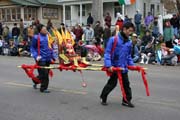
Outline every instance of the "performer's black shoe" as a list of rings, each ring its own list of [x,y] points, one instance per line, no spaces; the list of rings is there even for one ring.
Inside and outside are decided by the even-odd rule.
[[[101,104],[104,106],[105,106],[109,105],[107,103],[107,98],[104,98],[100,97]]]
[[[34,84],[33,87],[35,89],[37,89],[37,84]]]
[[[48,90],[40,90],[41,93],[50,93],[50,91]]]
[[[122,103],[122,105],[127,107],[134,108],[135,107],[131,102],[127,102],[123,100]]]

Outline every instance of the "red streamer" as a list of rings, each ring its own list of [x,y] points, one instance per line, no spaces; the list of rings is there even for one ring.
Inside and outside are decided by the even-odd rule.
[[[145,68],[143,68],[139,66],[128,66],[128,69],[133,70],[137,70],[135,71],[141,72],[142,78],[146,91],[146,95],[149,96],[150,96],[150,94],[147,80],[145,75],[146,73],[144,69]]]
[[[122,75],[121,71],[117,71],[118,78],[120,86],[121,91],[122,93],[123,99],[127,102],[128,102],[127,99],[126,95],[123,84]]]
[[[150,96],[150,94],[147,80],[145,75],[146,73],[144,69],[142,69],[141,72],[142,77],[145,87],[146,91],[146,95],[149,96]]]
[[[113,71],[117,72],[119,82],[120,86],[120,87],[122,94],[124,100],[127,101],[126,94],[124,89],[122,77],[122,72],[121,74],[122,70],[119,68],[113,68]],[[107,76],[111,76],[112,74],[112,72],[110,72],[109,73],[108,68],[104,67],[103,66],[102,71],[106,71]]]
[[[40,68],[37,64],[31,65],[26,65],[24,64],[21,66],[23,70],[24,70],[28,77],[32,79],[36,84],[40,84],[41,82],[41,80],[37,78],[35,74],[34,75],[34,70]],[[53,77],[53,72],[51,69],[49,72],[50,77]]]
[[[33,65],[24,65],[24,64],[20,67],[22,67],[22,70],[23,68],[29,78],[31,78],[35,83],[40,84],[41,82],[42,81],[38,79],[34,73],[34,69],[37,69],[38,68],[37,64]]]

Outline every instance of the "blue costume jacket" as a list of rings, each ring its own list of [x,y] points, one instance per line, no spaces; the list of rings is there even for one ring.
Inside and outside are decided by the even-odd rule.
[[[36,60],[36,59],[38,55],[38,37],[40,37],[40,53],[41,59],[39,60],[44,62],[46,61],[50,62],[53,58],[53,52],[48,46],[48,36],[46,35],[40,34],[38,35],[34,35],[34,37],[32,39],[31,52],[35,60]]]
[[[123,73],[127,73],[128,71],[127,65],[128,67],[128,65],[133,66],[134,64],[134,63],[131,56],[132,42],[130,40],[126,40],[126,42],[120,33],[118,35],[118,39],[117,44],[114,51],[113,52],[111,56],[111,52],[114,44],[114,38],[116,37],[111,37],[109,40],[105,51],[104,60],[105,67],[111,67],[111,66],[124,68]]]

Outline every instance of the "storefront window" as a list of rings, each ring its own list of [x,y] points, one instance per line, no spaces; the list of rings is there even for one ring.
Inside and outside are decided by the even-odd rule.
[[[43,8],[43,18],[46,19],[58,19],[58,8]]]
[[[71,7],[69,6],[65,6],[65,19],[67,20],[71,20]]]
[[[2,17],[3,13],[2,15],[2,10],[0,10],[0,20],[4,20],[2,19],[3,15]]]
[[[82,5],[82,16],[86,16],[86,6],[84,5]],[[80,7],[78,7],[78,16],[80,16]]]
[[[117,13],[123,14],[122,13],[122,6],[117,2],[115,2],[114,5],[114,17],[116,18],[117,17]]]
[[[37,8],[31,8],[27,7],[29,8],[24,8],[24,20],[27,21],[32,20],[32,18],[35,18],[36,20],[37,16]]]
[[[1,8],[0,11],[0,20],[5,22],[9,22],[18,21],[21,19],[21,15],[20,8]]]

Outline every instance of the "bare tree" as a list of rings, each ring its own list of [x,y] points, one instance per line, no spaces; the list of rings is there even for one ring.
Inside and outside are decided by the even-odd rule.
[[[179,14],[180,12],[180,0],[176,0],[176,3]]]
[[[103,0],[92,0],[92,15],[94,19],[95,23],[97,21],[100,21],[102,24],[103,20]]]
[[[179,11],[180,13],[180,0],[161,0],[161,1],[164,5],[164,6],[167,11],[168,12],[173,13]]]

